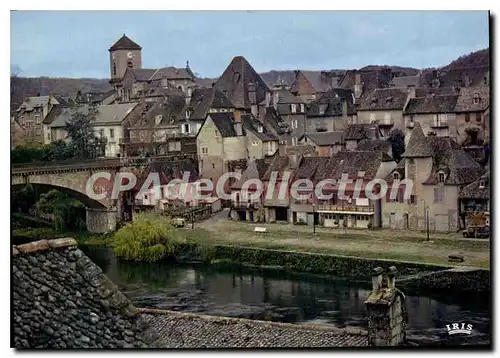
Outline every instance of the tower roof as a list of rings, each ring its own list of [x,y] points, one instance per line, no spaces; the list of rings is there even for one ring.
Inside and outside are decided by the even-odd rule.
[[[433,151],[428,138],[424,134],[422,129],[419,123],[415,122],[413,131],[412,132],[405,152],[403,153],[403,157],[409,158],[422,157],[432,157]]]
[[[129,38],[124,34],[123,35],[123,36],[109,48],[109,51],[122,50],[140,50],[143,48]]]

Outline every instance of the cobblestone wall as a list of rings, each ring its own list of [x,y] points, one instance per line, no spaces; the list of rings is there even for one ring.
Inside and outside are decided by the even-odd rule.
[[[13,348],[118,348],[147,347],[142,335],[147,325],[129,301],[95,264],[78,249],[73,239],[56,239],[39,241],[14,247],[12,264],[13,300]]]

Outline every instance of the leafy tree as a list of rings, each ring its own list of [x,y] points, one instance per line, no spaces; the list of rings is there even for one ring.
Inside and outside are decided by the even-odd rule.
[[[392,130],[389,137],[389,139],[390,143],[391,141],[393,158],[394,158],[396,162],[399,162],[402,158],[402,154],[404,153],[405,149],[405,136],[403,132],[399,129],[395,129],[393,130]]]
[[[70,143],[74,157],[80,159],[92,159],[103,155],[106,143],[105,139],[96,136],[93,128],[91,125],[91,116],[87,116],[80,113],[75,113],[68,123],[67,121],[65,128],[71,141]]]
[[[49,218],[54,222],[56,230],[78,229],[79,230],[85,228],[85,208],[84,204],[59,191],[54,189],[40,196],[34,207],[34,211],[37,216],[41,216],[45,218]]]
[[[28,213],[29,209],[35,204],[35,190],[31,184],[27,184],[21,188],[13,188],[12,191],[11,212],[19,212]]]
[[[179,235],[171,220],[164,217],[161,217],[150,214],[140,214],[138,217],[116,232],[114,236],[114,243],[113,248],[116,255],[125,259],[129,260],[153,262],[165,258],[174,256],[179,244],[184,241]]]

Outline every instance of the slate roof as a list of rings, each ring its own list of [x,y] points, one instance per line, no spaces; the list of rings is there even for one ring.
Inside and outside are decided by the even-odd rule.
[[[378,151],[386,153],[390,150],[392,150],[392,146],[391,142],[387,139],[364,139],[359,142],[356,149],[358,150],[365,151]]]
[[[378,128],[373,125],[369,124],[351,124],[347,126],[345,131],[344,138],[346,140],[357,140],[378,138]]]
[[[50,96],[29,96],[31,97],[26,97],[25,99],[18,109],[18,111],[24,110],[25,111],[32,111],[36,108],[42,108],[49,103],[49,102],[51,98]]]
[[[389,85],[392,87],[404,88],[412,86],[413,87],[420,87],[422,80],[421,75],[417,75],[413,76],[405,76],[395,77],[391,80]]]
[[[397,165],[385,179],[387,182],[392,183],[394,180],[394,172],[398,172],[399,174],[399,180],[401,180],[405,179],[405,165],[406,161],[405,158],[402,158],[398,164],[397,162]]]
[[[212,120],[217,128],[219,132],[222,137],[233,137],[237,136],[237,132],[235,131],[234,124],[234,114],[229,112],[224,112],[220,113],[211,113],[208,115]]]
[[[434,88],[424,87],[420,87],[415,89],[415,98],[421,97],[425,97],[433,95],[437,96],[448,95],[458,95],[460,90],[461,89],[459,89],[455,87],[442,87]]]
[[[408,95],[408,91],[406,89],[396,88],[389,88],[385,89],[375,89],[365,96],[358,108],[358,111],[369,110],[369,111],[378,110],[403,110],[407,100]]]
[[[322,132],[310,133],[306,133],[301,137],[306,137],[319,146],[332,146],[330,145],[345,143],[343,138],[344,132],[340,131],[335,131],[333,132]]]
[[[433,154],[433,164],[430,176],[423,184],[438,184],[438,174],[441,170],[446,174],[446,178],[444,184],[453,185],[462,185],[471,183],[484,173],[484,169],[471,157],[450,137],[437,137],[433,136],[428,138]]]
[[[137,44],[124,34],[122,37],[109,48],[109,51],[122,50],[140,50],[143,48]]]
[[[251,104],[248,91],[250,82],[251,83],[255,84],[256,105],[265,99],[265,93],[270,91],[266,84],[244,57],[236,55],[226,69],[216,82],[215,86],[226,95],[231,102],[238,108],[242,108],[249,109]]]
[[[291,146],[286,146],[286,154],[289,155],[297,155],[301,157],[306,157],[317,156],[317,153],[315,147],[311,145],[307,144],[303,145]]]
[[[169,311],[151,310],[145,309],[142,315],[157,339],[154,346],[158,348],[303,348],[326,347],[359,347],[368,345],[367,332],[359,330],[354,330],[325,328],[311,325],[301,325],[212,316],[206,316]]]
[[[461,88],[456,105],[455,110],[457,112],[476,112],[483,111],[489,106],[490,100],[490,88],[486,86],[479,87],[475,87]],[[479,98],[479,103],[474,103],[474,98]]]
[[[160,68],[151,76],[151,80],[162,79],[160,78],[173,79],[188,79],[193,80],[195,79],[193,74],[189,68],[178,68],[171,66],[168,67]]]
[[[407,158],[424,157],[429,157],[433,155],[433,151],[428,139],[424,134],[420,124],[418,122],[414,122],[414,127],[410,136],[408,143],[402,156]]]
[[[278,173],[278,178],[276,179],[280,179],[282,175],[284,170],[288,168],[290,164],[290,158],[287,156],[280,156],[276,155],[273,159],[262,177],[262,180],[267,181],[271,180],[270,179],[271,173],[274,171]]]
[[[49,128],[58,128],[65,127],[67,122],[69,122],[72,118],[72,117],[78,113],[86,116],[89,112],[89,105],[71,106],[69,107],[57,105],[49,112],[49,115],[44,119],[44,124],[49,124]]]
[[[328,75],[328,74],[323,71],[316,71],[300,70],[311,84],[316,92],[326,92],[332,88],[332,79]]]
[[[234,106],[224,94],[220,91],[214,87],[210,88],[197,88],[193,91],[190,103],[185,109],[191,108],[193,112],[191,114],[189,119],[194,121],[198,120],[201,121],[205,119],[208,113],[211,108],[220,109],[222,108],[227,109],[234,108]]]
[[[272,156],[267,158],[253,160],[250,162],[245,170],[242,174],[241,178],[232,185],[230,189],[240,189],[245,182],[250,179],[258,179],[262,178],[270,164],[274,158]]]
[[[318,169],[315,178],[316,182],[329,178],[332,179],[340,179],[343,174],[347,174],[349,178],[355,178],[358,174],[361,171],[365,172],[365,179],[374,179],[382,161],[385,161],[384,153],[371,151],[357,151],[342,150],[333,155],[329,159],[326,165]]]
[[[137,82],[147,82],[151,80],[152,80],[152,76],[156,74],[158,70],[156,69],[151,69],[137,68],[133,69],[127,68],[127,71],[131,71],[134,77]]]
[[[366,70],[348,70],[345,75],[341,82],[339,87],[353,90],[355,84],[356,74],[360,74],[361,78],[361,82],[363,85],[363,93],[361,98],[365,97],[369,92],[376,88],[385,88],[389,87],[389,83],[392,79],[392,70],[389,68],[383,68],[381,69],[364,71]]]
[[[274,90],[272,96],[276,99],[277,99],[276,103],[281,104],[298,104],[303,103],[302,99],[300,97],[296,96],[286,89],[277,89],[279,90]],[[265,98],[264,101],[265,103]]]
[[[343,102],[347,103],[347,114],[351,115],[355,114],[355,110],[352,103],[352,97],[348,96],[344,96],[348,99],[342,99],[343,97],[339,96],[339,92],[336,90],[331,90],[322,94],[318,99],[313,101],[308,105],[307,112],[307,117],[326,116],[343,116]],[[320,114],[320,108],[323,107],[324,114]],[[345,92],[341,92],[341,94],[345,94]]]
[[[454,113],[458,98],[458,95],[441,95],[439,96],[430,96],[410,99],[407,106],[404,111],[405,114],[414,114],[437,113]]]
[[[252,133],[256,136],[261,140],[265,142],[266,141],[274,141],[279,139],[268,131],[265,125],[264,125],[254,117],[251,115],[246,115],[242,114],[241,119],[244,130]],[[258,131],[259,127],[262,127],[262,132]]]
[[[122,103],[120,104],[103,105],[96,107],[96,112],[95,116],[91,120],[91,124],[94,125],[117,124],[121,124],[126,118],[138,105],[138,103]]]
[[[488,170],[487,172],[473,182],[465,186],[460,190],[459,197],[461,199],[480,199],[489,200],[491,199],[490,176],[490,171]],[[480,186],[481,181],[484,183],[484,187],[482,189]]]
[[[300,179],[311,179],[315,176],[317,169],[327,164],[330,158],[328,157],[303,157],[300,161],[298,168],[294,171],[293,181]]]
[[[141,119],[133,127],[138,128],[145,126],[163,127],[168,126],[177,126],[181,119],[183,119],[185,115],[183,111],[185,103],[184,98],[177,96],[172,96],[167,98],[165,102],[158,102],[147,104],[147,111]],[[162,116],[161,121],[156,125],[156,116],[160,115]]]
[[[439,87],[466,87],[465,80],[467,75],[470,81],[469,86],[471,87],[484,85],[484,77],[487,77],[487,83],[489,83],[489,66],[473,66],[469,67],[455,68],[450,70],[438,69],[423,70],[423,84],[426,86],[432,86],[434,80],[434,85],[439,83]]]
[[[274,107],[269,107],[265,109],[264,121],[267,125],[268,129],[276,135],[282,135],[290,132],[290,128],[287,122],[283,120],[280,114],[276,111]]]

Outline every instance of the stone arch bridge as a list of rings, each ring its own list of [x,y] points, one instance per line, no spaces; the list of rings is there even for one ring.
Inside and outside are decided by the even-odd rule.
[[[73,160],[54,162],[42,162],[13,164],[11,172],[11,186],[17,186],[29,184],[46,188],[53,188],[68,193],[86,205],[87,216],[86,214],[87,229],[92,232],[101,233],[115,231],[117,222],[122,216],[122,200],[112,199],[110,195],[115,179],[116,173],[125,171],[136,173],[154,163],[179,163],[196,160],[196,156],[190,155],[167,156],[142,158],[114,158],[79,161]],[[105,190],[109,193],[105,198],[96,200],[87,195],[87,184],[92,175],[101,172],[111,173],[111,179],[99,178],[93,184],[93,191],[98,194]]]

